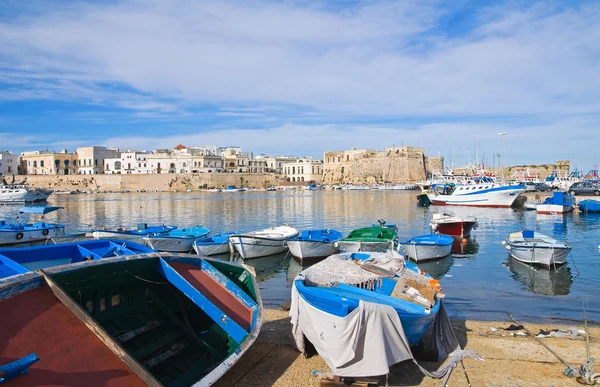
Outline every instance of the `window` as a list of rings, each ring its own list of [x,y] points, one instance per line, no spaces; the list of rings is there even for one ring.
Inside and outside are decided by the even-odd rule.
[[[37,161],[33,161],[33,167],[37,167]]]
[[[44,167],[44,160],[40,160],[40,167]]]

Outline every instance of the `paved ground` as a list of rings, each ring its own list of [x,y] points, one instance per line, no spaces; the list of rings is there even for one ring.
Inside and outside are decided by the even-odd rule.
[[[579,366],[586,360],[585,341],[565,338],[549,338],[537,339],[529,335],[523,336],[514,333],[523,331],[507,331],[503,329],[509,327],[512,322],[507,317],[507,321],[489,322],[456,320],[452,322],[458,337],[465,348],[478,352],[486,360],[482,361],[468,359],[464,360],[464,368],[460,366],[454,369],[448,382],[448,386],[468,386],[467,377],[472,386],[504,387],[547,386],[576,386],[580,384],[562,375],[566,367],[559,358],[575,366]],[[235,366],[219,381],[218,386],[318,386],[320,378],[312,375],[313,371],[328,371],[328,367],[320,357],[316,356],[306,359],[298,352],[293,343],[288,313],[281,310],[267,309],[265,313],[265,322],[258,340]],[[389,379],[389,386],[440,386],[442,381],[424,377],[411,362],[404,362],[393,367]],[[590,329],[592,357],[598,359],[598,371],[600,371],[600,327],[591,324]],[[541,330],[564,329],[569,327],[562,325],[547,325],[523,323],[524,327],[535,336]],[[436,369],[439,363],[419,362],[427,369]],[[577,327],[583,330],[583,323]]]

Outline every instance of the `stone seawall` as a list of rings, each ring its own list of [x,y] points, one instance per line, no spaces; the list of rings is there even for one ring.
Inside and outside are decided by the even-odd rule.
[[[279,185],[278,175],[273,174],[241,173],[192,173],[188,174],[136,174],[62,175],[37,175],[15,176],[15,181],[20,181],[26,178],[31,187],[43,188],[57,190],[101,191],[110,190],[173,190],[197,189],[204,186],[211,187],[224,187],[231,185],[258,188]]]

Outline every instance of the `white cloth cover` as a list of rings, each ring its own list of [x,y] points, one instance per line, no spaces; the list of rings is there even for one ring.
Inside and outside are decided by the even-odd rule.
[[[413,358],[399,318],[395,310],[389,306],[360,301],[359,307],[343,318],[322,311],[308,304],[299,294],[293,285],[290,314],[294,339],[299,350],[304,351],[304,335],[312,343],[319,354],[326,362],[335,375],[345,377],[354,377],[380,375],[388,374],[390,365]]]

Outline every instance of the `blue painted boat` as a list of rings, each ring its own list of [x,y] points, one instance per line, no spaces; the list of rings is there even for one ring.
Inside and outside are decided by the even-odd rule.
[[[94,238],[99,239],[104,238],[124,240],[136,240],[141,242],[141,238],[151,234],[165,234],[177,229],[177,226],[167,226],[163,225],[157,226],[149,226],[145,223],[138,224],[136,229],[128,229],[122,226],[114,230],[106,229],[95,229],[89,232]]]
[[[198,255],[206,256],[230,253],[229,236],[239,234],[239,232],[226,232],[211,237],[195,240],[192,246],[195,251]]]
[[[291,254],[298,259],[314,259],[327,257],[338,252],[339,248],[337,242],[344,237],[342,233],[336,230],[328,229],[319,229],[317,230],[305,230],[301,231],[300,235],[288,241],[286,241]]]
[[[149,247],[158,251],[188,253],[192,251],[194,241],[204,238],[210,233],[209,229],[200,225],[197,226],[173,230],[166,233],[151,234],[144,237],[144,241]]]
[[[579,202],[578,205],[580,211],[594,213],[600,213],[600,201],[590,199],[586,199]]]
[[[0,245],[5,245],[27,243],[46,240],[55,237],[65,236],[65,224],[46,222],[44,218],[45,215],[57,211],[64,207],[50,206],[25,206],[19,210],[19,216],[13,221],[0,220]],[[40,215],[40,221],[33,223],[20,222],[18,218],[22,215]]]
[[[88,241],[50,245],[15,248],[6,248],[0,249],[0,278],[3,278],[49,267],[74,263],[90,260],[94,260],[103,258],[154,252],[155,251],[143,245],[129,241],[107,240],[88,240]]]
[[[263,309],[255,276],[243,267],[234,263],[204,259],[195,256],[165,253],[152,253],[88,261],[45,269],[0,280],[0,313],[2,319],[0,359],[17,360],[28,354],[34,354],[16,366],[11,365],[9,376],[19,385],[120,386],[211,386],[239,360],[255,341],[262,325]],[[19,372],[28,366],[28,373]]]
[[[408,257],[418,262],[427,260],[440,259],[447,256],[451,253],[454,238],[450,236],[442,234],[428,234],[426,235],[418,236],[406,241],[398,243],[402,246]]]
[[[374,358],[384,363],[396,357],[390,354],[404,347],[417,345],[440,310],[442,293],[437,281],[427,275],[420,274],[416,264],[407,261],[397,252],[390,250],[384,253],[377,252],[342,253],[334,255],[302,271],[293,282],[290,314],[293,328],[293,335],[300,352],[305,350],[304,338],[310,342],[329,365],[335,375],[356,376],[357,368],[361,376],[371,376],[383,374],[370,368],[368,363]],[[391,360],[391,364],[374,364],[376,368],[386,368],[395,362]],[[353,347],[354,351],[345,350],[343,343]],[[398,336],[405,336],[402,346],[398,342]],[[365,369],[376,372],[367,375]],[[394,311],[398,316],[391,315]]]

